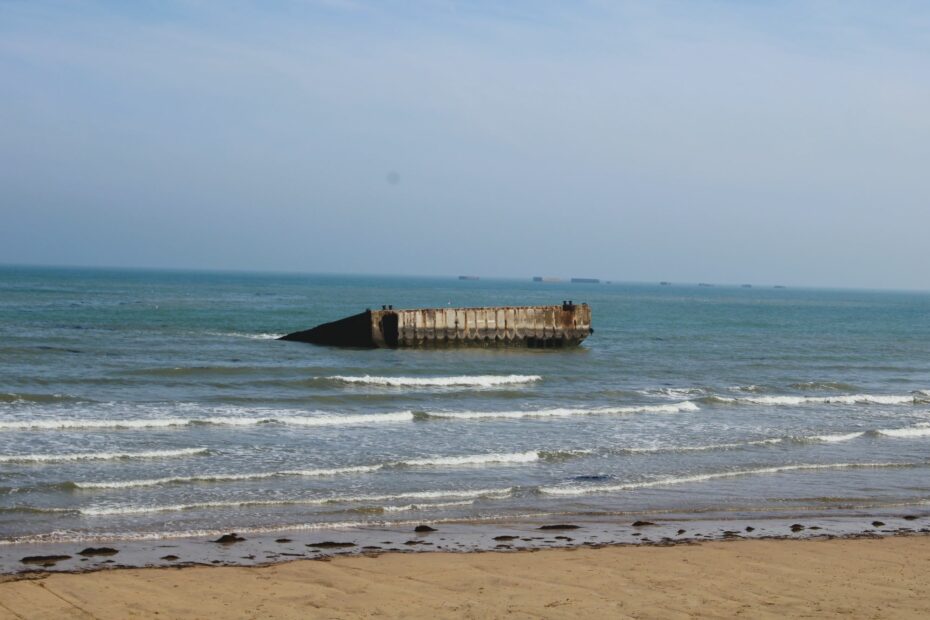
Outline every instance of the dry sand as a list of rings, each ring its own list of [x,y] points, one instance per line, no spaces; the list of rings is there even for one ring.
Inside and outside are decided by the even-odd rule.
[[[114,570],[84,574],[55,574],[36,579],[0,583],[0,618],[257,618],[496,618],[588,618],[783,617],[930,618],[930,536],[912,536],[880,539],[838,540],[767,540],[718,542],[668,547],[614,547],[510,553],[426,553],[337,558],[326,562],[306,560],[260,568],[204,567]]]

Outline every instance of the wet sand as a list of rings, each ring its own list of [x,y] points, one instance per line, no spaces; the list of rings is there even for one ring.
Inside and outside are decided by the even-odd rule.
[[[357,618],[375,616],[390,618],[597,617],[673,618],[678,617],[817,617],[922,618],[930,616],[930,536],[910,535],[871,539],[737,540],[666,546],[620,546],[481,553],[394,553],[337,557],[326,561],[303,560],[263,567],[193,567],[106,570],[81,574],[35,574],[0,583],[0,618],[262,618]]]

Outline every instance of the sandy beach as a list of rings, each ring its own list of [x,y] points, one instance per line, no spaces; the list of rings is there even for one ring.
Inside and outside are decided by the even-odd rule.
[[[930,615],[930,537],[900,536],[878,539],[794,540],[753,540],[652,547],[619,546],[516,552],[464,553],[389,553],[374,557],[341,557],[326,561],[300,561],[263,567],[199,567],[108,570],[82,574],[37,575],[0,583],[0,618],[264,618],[346,618],[529,617],[562,618],[595,617],[669,618],[680,617],[797,617],[916,618]]]

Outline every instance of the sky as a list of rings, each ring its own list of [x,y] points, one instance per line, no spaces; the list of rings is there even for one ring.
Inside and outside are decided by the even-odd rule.
[[[612,280],[778,284],[805,286],[930,289],[930,5],[920,2],[726,0],[637,2],[518,0],[507,2],[438,0],[94,1],[0,0],[0,263],[385,274],[598,277]]]

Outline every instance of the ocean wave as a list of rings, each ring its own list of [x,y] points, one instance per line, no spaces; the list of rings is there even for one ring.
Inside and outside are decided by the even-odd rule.
[[[664,405],[650,405],[618,407],[587,408],[583,409],[569,408],[559,408],[536,410],[499,411],[467,411],[449,412],[443,411],[417,412],[416,417],[426,419],[432,418],[447,419],[482,419],[505,418],[534,418],[561,417],[650,413],[671,414],[675,413],[696,411],[700,408],[690,400],[680,403]]]
[[[242,535],[257,535],[286,532],[355,530],[364,527],[390,527],[394,528],[422,524],[422,519],[412,520],[369,520],[306,522],[287,522],[262,526],[240,524],[219,529],[201,529],[141,531],[137,529],[128,531],[84,532],[58,529],[48,532],[8,538],[0,538],[0,547],[25,544],[80,543],[123,541],[158,541],[200,538],[214,538],[232,531]],[[512,515],[517,519],[537,519],[552,516],[548,513],[535,512]],[[360,507],[339,512],[376,513],[381,514],[385,512],[381,507],[373,508]],[[489,515],[470,517],[472,522],[496,522],[499,517]],[[451,518],[431,518],[429,523],[442,523],[459,521],[457,517]],[[442,506],[438,504],[419,504],[424,510],[430,506]],[[77,512],[71,510],[62,512]]]
[[[379,507],[382,512],[393,512],[416,511],[455,507],[469,506],[474,505],[475,500],[465,500],[467,501],[445,502],[422,504],[408,504],[399,506],[393,505]]]
[[[791,396],[787,395],[771,396],[741,397],[736,398],[720,396],[709,396],[700,400],[705,403],[716,404],[748,404],[778,406],[791,406],[813,404],[867,404],[890,405],[918,404],[925,402],[925,398],[916,394],[904,395],[884,395],[857,394],[853,395],[819,396]]]
[[[271,333],[261,333],[239,332],[206,332],[208,335],[226,337],[234,337],[261,340],[274,340],[283,336],[285,334]]]
[[[613,485],[583,486],[572,485],[553,487],[540,487],[540,493],[559,496],[575,496],[633,490],[699,482],[736,477],[773,474],[798,471],[839,470],[846,469],[893,468],[920,467],[924,463],[903,463],[885,462],[883,463],[850,463],[785,465],[753,469],[734,470],[676,477],[669,477],[651,481]]]
[[[78,514],[80,509],[57,508],[49,507],[49,508],[33,506],[13,506],[9,507],[0,507],[0,514]]]
[[[517,453],[498,453],[474,455],[439,457],[431,457],[394,462],[394,465],[417,467],[418,466],[438,466],[443,467],[494,464],[516,464],[533,462],[539,460],[539,451],[528,451]]]
[[[818,435],[805,438],[807,440],[828,443],[835,443],[844,442],[864,436],[866,433],[864,430],[859,432],[843,433],[838,434]]]
[[[913,426],[895,429],[880,429],[876,431],[878,434],[889,437],[900,438],[907,438],[930,437],[930,423],[920,423]]]
[[[249,426],[265,424],[274,424],[310,427],[402,422],[414,420],[413,413],[408,411],[377,414],[349,414],[345,415],[323,414],[312,416],[289,416],[271,415],[263,417],[218,416],[199,418],[162,418],[119,420],[95,419],[59,419],[12,421],[0,422],[0,431],[45,430],[91,430],[165,428],[204,425],[231,426]]]
[[[399,376],[395,377],[366,375],[362,376],[343,376],[339,375],[326,377],[326,379],[343,383],[395,387],[492,387],[504,385],[524,384],[541,381],[542,377],[538,375],[513,375],[470,375],[439,377],[409,377]]]
[[[647,454],[664,453],[738,450],[743,448],[791,443],[807,444],[812,443],[834,443],[847,441],[867,435],[868,431],[860,431],[856,432],[805,436],[788,436],[724,443],[718,443],[702,445],[682,446],[666,446],[622,448],[610,451],[629,454]]]
[[[854,392],[860,388],[856,386],[848,383],[828,381],[809,381],[790,384],[788,387],[799,390],[818,390],[827,391],[832,390],[837,391]]]
[[[0,456],[0,463],[52,463],[91,460],[119,460],[142,459],[174,458],[208,454],[209,450],[205,448],[187,448],[171,450],[157,450],[134,452],[95,452],[83,453],[4,455]]]
[[[199,420],[192,420],[191,424],[207,424],[243,426],[261,424],[278,424],[290,426],[304,426],[309,427],[354,425],[358,424],[389,423],[412,421],[414,417],[412,411],[374,414],[352,414],[346,415],[324,414],[312,416],[296,416],[260,418],[212,417]]]
[[[118,481],[92,481],[68,483],[74,488],[83,489],[118,489],[180,484],[249,481],[283,477],[316,477],[371,473],[387,468],[402,467],[437,467],[441,468],[496,464],[512,464],[529,463],[539,460],[539,452],[531,451],[519,453],[500,453],[439,457],[441,456],[396,461],[367,465],[314,469],[297,469],[267,472],[257,472],[233,474],[204,474]]]
[[[379,465],[367,466],[306,470],[289,470],[277,472],[266,472],[235,474],[207,474],[121,481],[85,482],[73,482],[74,488],[85,489],[118,489],[157,486],[173,484],[223,482],[245,481],[290,476],[330,476],[355,473],[365,473],[375,471],[383,467]]]
[[[537,418],[651,413],[664,414],[699,411],[699,407],[690,400],[678,403],[616,407],[582,408],[558,408],[535,410],[493,411],[407,411],[366,414],[340,414],[316,411],[314,415],[297,415],[281,410],[269,410],[242,408],[213,408],[201,409],[197,406],[184,403],[167,407],[153,407],[154,412],[179,413],[177,417],[158,417],[114,419],[108,418],[43,418],[0,421],[0,432],[7,431],[98,430],[129,430],[202,426],[235,426],[278,425],[304,427],[320,427],[393,423],[439,419],[456,420],[507,418]],[[247,412],[253,415],[207,415],[195,417],[182,415],[190,411],[201,413],[230,413]]]
[[[743,441],[743,442],[722,443],[691,446],[673,446],[630,448],[623,448],[617,451],[624,453],[637,454],[669,453],[670,452],[695,452],[740,449],[749,446],[757,446],[778,444],[783,442],[785,438],[767,438],[767,439]]]
[[[696,387],[676,388],[666,387],[664,388],[656,388],[652,389],[638,390],[637,393],[648,396],[658,396],[677,399],[686,399],[698,396],[708,395],[709,389],[701,387]]]
[[[300,506],[342,504],[368,502],[391,502],[401,500],[419,500],[442,499],[470,500],[504,498],[512,494],[513,488],[498,489],[457,490],[441,491],[420,491],[383,495],[338,496],[323,498],[272,500],[250,500],[205,502],[185,504],[141,506],[107,506],[91,507],[79,509],[80,514],[88,516],[113,516],[197,510],[234,508]]]
[[[586,456],[597,453],[598,451],[594,449],[568,449],[564,450],[542,450],[538,452],[539,458],[548,461],[562,461]]]
[[[60,394],[46,394],[24,393],[0,393],[0,404],[44,403],[58,403],[79,401],[80,399],[68,395]]]
[[[751,385],[738,386],[734,386],[729,388],[730,391],[738,392],[757,393],[763,393],[772,391],[772,388],[763,385],[749,384]]]

